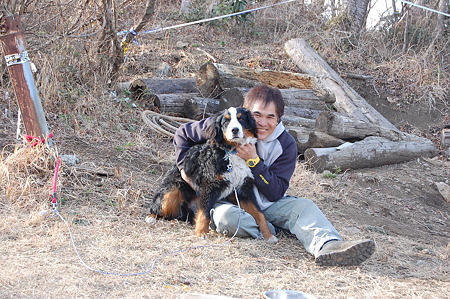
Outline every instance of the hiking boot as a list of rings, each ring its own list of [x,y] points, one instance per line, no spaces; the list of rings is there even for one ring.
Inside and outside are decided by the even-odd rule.
[[[323,266],[356,266],[360,264],[366,260],[374,253],[375,249],[375,245],[374,241],[370,240],[350,241],[343,241],[333,240],[324,244],[322,248],[318,253],[315,260],[316,264]]]

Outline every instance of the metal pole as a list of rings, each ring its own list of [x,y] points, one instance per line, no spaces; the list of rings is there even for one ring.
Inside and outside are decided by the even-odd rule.
[[[49,133],[44,111],[37,91],[31,69],[30,63],[26,49],[26,41],[23,34],[20,16],[11,16],[0,19],[0,27],[6,34],[0,35],[0,39],[4,52],[8,70],[14,89],[17,101],[20,109],[27,134],[40,139],[47,138]]]

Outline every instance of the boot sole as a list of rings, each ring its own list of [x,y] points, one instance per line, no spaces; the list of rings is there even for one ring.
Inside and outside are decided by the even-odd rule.
[[[318,256],[315,261],[317,265],[324,266],[357,266],[369,258],[375,251],[375,244],[372,240],[368,240],[349,247],[341,251],[328,253]]]

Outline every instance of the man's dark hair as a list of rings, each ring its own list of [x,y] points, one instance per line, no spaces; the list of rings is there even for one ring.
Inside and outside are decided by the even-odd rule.
[[[279,89],[270,87],[266,85],[260,85],[251,89],[247,94],[244,101],[243,107],[250,109],[256,102],[263,102],[265,108],[271,103],[275,103],[276,111],[279,121],[284,114],[285,102]]]

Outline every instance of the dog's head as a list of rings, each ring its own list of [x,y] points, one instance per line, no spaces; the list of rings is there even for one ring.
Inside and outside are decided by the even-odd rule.
[[[239,108],[231,107],[216,115],[214,126],[211,127],[209,131],[208,137],[219,143],[224,142],[234,146],[249,143],[256,143],[257,135],[256,122],[248,109],[244,108]]]

